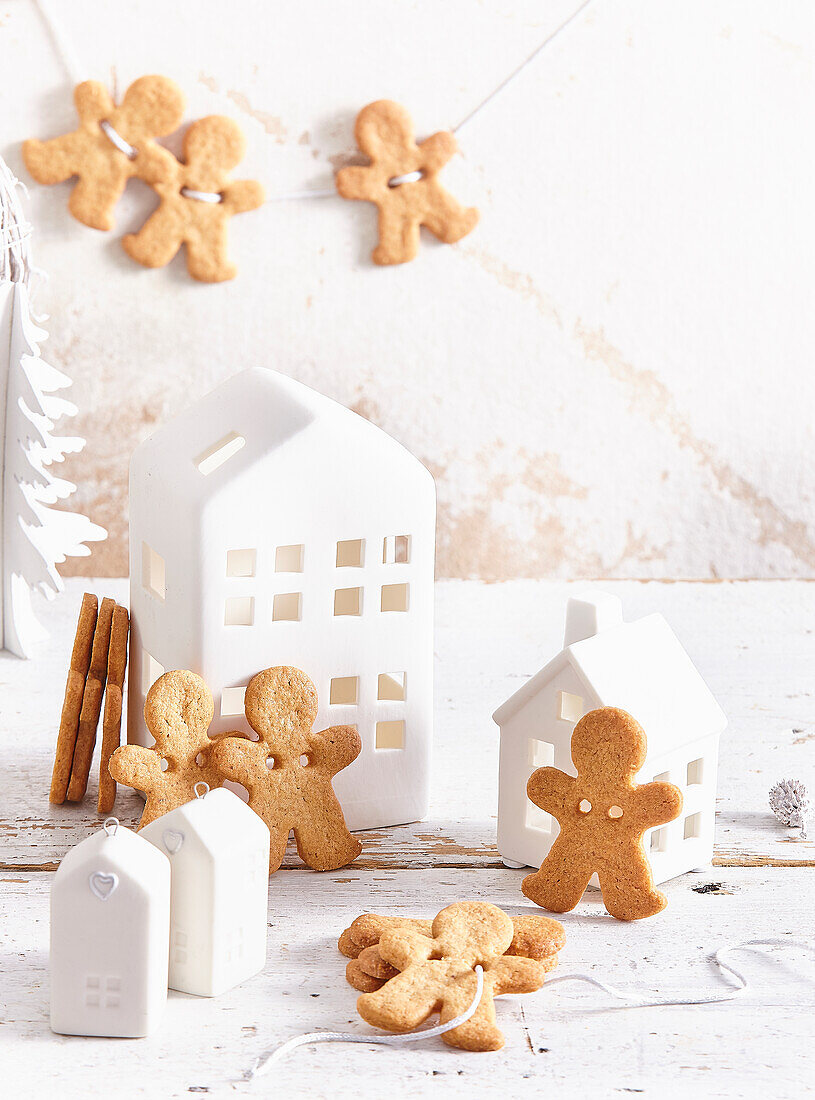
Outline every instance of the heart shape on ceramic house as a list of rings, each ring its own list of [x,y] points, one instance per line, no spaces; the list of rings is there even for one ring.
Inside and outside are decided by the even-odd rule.
[[[183,832],[171,829],[166,829],[162,835],[163,842],[165,847],[170,854],[176,854],[181,848],[184,842],[184,836]]]
[[[108,900],[118,886],[118,876],[114,873],[94,872],[89,877],[89,885],[91,890],[100,900],[104,901]]]

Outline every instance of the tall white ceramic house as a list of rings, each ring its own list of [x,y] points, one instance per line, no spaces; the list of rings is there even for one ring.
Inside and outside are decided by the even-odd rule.
[[[629,712],[646,731],[648,755],[636,781],[667,780],[680,787],[685,804],[678,819],[645,834],[645,844],[656,883],[712,862],[719,736],[726,726],[727,719],[664,617],[654,613],[632,623],[623,622],[620,600],[604,593],[588,593],[568,601],[564,649],[497,709],[493,717],[500,729],[498,849],[508,866],[539,866],[560,831],[556,821],[526,798],[526,783],[535,768],[552,765],[573,776],[577,773],[571,762],[570,742],[575,723],[588,711],[610,705]]]
[[[166,670],[184,667],[201,675],[214,693],[216,716],[211,732],[250,731],[243,714],[243,694],[250,678],[266,667],[288,664],[301,668],[315,683],[319,696],[318,729],[337,724],[357,725],[363,744],[361,755],[333,781],[350,829],[361,829],[418,820],[427,809],[432,723],[433,596],[436,491],[431,475],[409,452],[375,426],[335,402],[271,370],[256,368],[237,374],[142,444],[133,455],[130,472],[131,644],[128,734],[130,742],[151,744],[142,716],[147,689]]]

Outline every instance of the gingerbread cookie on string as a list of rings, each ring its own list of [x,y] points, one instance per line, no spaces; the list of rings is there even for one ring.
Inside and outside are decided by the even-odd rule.
[[[264,201],[263,187],[255,180],[232,181],[229,174],[242,160],[245,150],[245,137],[234,121],[224,116],[209,116],[193,123],[185,133],[182,163],[160,146],[153,146],[140,157],[140,177],[156,189],[161,204],[138,232],[124,236],[123,246],[130,257],[145,266],[155,268],[164,266],[172,260],[182,244],[186,245],[187,268],[191,277],[204,282],[218,282],[233,279],[238,271],[228,258],[228,224],[233,215],[258,208]]]
[[[683,799],[678,786],[660,780],[638,786],[633,779],[645,761],[647,746],[645,733],[632,716],[619,708],[607,707],[588,712],[575,726],[571,741],[571,757],[578,774],[575,778],[553,767],[538,768],[528,780],[527,795],[535,805],[552,815],[560,823],[560,832],[538,871],[522,880],[522,892],[537,904],[553,912],[568,912],[578,904],[594,872],[598,874],[603,900],[610,915],[622,920],[636,920],[657,914],[668,904],[665,895],[656,890],[642,840],[645,830],[671,822],[681,813]]]
[[[147,797],[139,828],[195,798],[195,785],[203,780],[212,789],[222,786],[224,778],[212,761],[213,743],[207,734],[214,712],[212,696],[203,680],[192,672],[178,670],[165,673],[150,687],[144,707],[145,723],[156,742],[152,748],[135,745],[122,746],[114,751],[109,763],[110,774],[114,781],[141,791]]]
[[[224,776],[243,785],[248,790],[250,807],[265,821],[271,832],[270,874],[280,867],[292,829],[300,859],[315,870],[332,870],[348,864],[359,855],[363,847],[349,832],[332,785],[333,776],[353,762],[361,751],[361,740],[354,726],[338,726],[316,733],[312,729],[318,710],[317,693],[311,680],[297,668],[284,666],[265,670],[251,679],[245,694],[245,716],[260,740],[229,736],[219,739],[213,748],[213,761]]]
[[[142,173],[141,155],[156,146],[153,139],[169,134],[177,128],[183,118],[184,98],[178,86],[165,76],[152,75],[139,78],[129,86],[120,104],[116,106],[104,85],[96,81],[83,81],[73,90],[79,125],[75,131],[46,141],[31,139],[23,143],[23,158],[29,172],[41,184],[56,184],[78,176],[68,202],[69,210],[77,220],[90,227],[107,231],[113,227],[113,211],[129,179]]]
[[[374,263],[381,265],[400,264],[414,259],[418,251],[420,226],[425,225],[442,243],[455,243],[468,234],[477,224],[479,216],[477,209],[463,206],[443,188],[438,178],[439,172],[458,149],[453,133],[439,132],[416,145],[412,120],[405,108],[391,100],[379,100],[363,108],[356,120],[355,135],[358,146],[371,160],[370,166],[342,168],[336,175],[336,188],[343,198],[373,202],[378,208],[379,242],[372,255]]]

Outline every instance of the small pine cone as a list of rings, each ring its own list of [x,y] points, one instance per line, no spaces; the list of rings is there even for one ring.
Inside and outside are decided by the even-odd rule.
[[[806,788],[800,780],[791,779],[779,781],[771,788],[769,794],[769,803],[773,812],[780,822],[790,828],[801,828],[803,839],[806,835],[806,817],[810,808],[809,800]]]

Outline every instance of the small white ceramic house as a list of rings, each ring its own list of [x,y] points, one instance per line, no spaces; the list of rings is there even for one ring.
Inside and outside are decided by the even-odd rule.
[[[231,791],[220,787],[201,796],[149,823],[139,834],[169,857],[171,869],[171,891],[169,987],[197,996],[217,996],[263,970],[266,959],[270,833],[262,819]]]
[[[50,966],[51,996],[51,1027],[56,1033],[92,1036],[142,1037],[152,1032],[160,1021],[167,1000],[169,917],[170,911],[170,865],[167,857],[138,835],[109,818],[104,828],[71,849],[59,865],[51,891]]]
[[[680,818],[646,834],[644,840],[656,883],[710,863],[713,850],[718,743],[727,719],[664,617],[656,613],[625,624],[619,599],[604,593],[588,593],[568,601],[564,649],[497,709],[493,717],[500,728],[498,850],[508,866],[539,866],[560,830],[556,822],[526,797],[526,782],[535,768],[552,765],[574,776],[569,744],[575,723],[587,712],[603,706],[619,707],[631,714],[646,731],[648,755],[636,781],[667,780],[681,788],[684,804]]]
[[[320,704],[316,730],[338,724],[356,725],[364,745],[360,756],[333,781],[351,830],[420,820],[427,808],[432,722],[433,605],[435,490],[431,474],[395,440],[345,407],[274,371],[256,368],[237,374],[147,440],[132,456],[130,478],[131,645],[128,734],[130,742],[152,743],[142,717],[146,691],[163,671],[182,667],[200,674],[213,692],[217,713],[211,732],[250,731],[242,710],[247,681],[266,667],[288,664],[301,668],[316,684]]]

